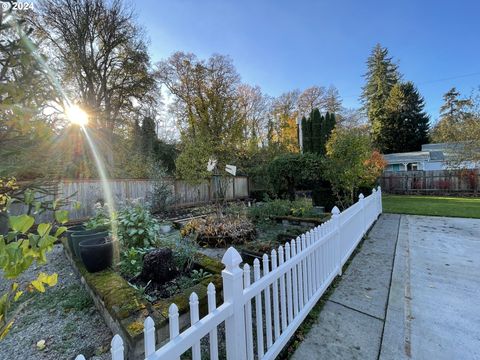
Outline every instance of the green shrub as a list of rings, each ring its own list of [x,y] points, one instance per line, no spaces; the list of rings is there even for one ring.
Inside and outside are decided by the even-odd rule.
[[[268,165],[268,170],[270,181],[277,196],[281,197],[286,195],[292,202],[295,198],[295,191],[301,188],[307,189],[312,187],[313,184],[321,179],[322,169],[322,159],[319,155],[311,153],[303,154],[287,154],[277,157]]]
[[[153,246],[157,244],[159,229],[159,224],[146,207],[139,203],[134,204],[128,204],[119,211],[117,216],[118,228],[118,237],[124,248],[130,248],[134,247],[139,248]]]
[[[252,207],[248,209],[248,217],[256,222],[268,220],[274,216],[294,216],[303,217],[312,214],[313,207],[310,199],[306,198],[302,198],[293,201],[280,199],[270,200]]]

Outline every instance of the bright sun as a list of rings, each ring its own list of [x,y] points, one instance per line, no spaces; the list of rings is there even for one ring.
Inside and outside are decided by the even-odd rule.
[[[76,105],[72,105],[66,109],[65,113],[67,117],[72,124],[75,124],[83,127],[83,126],[87,125],[88,121],[88,117],[87,113],[78,106]]]

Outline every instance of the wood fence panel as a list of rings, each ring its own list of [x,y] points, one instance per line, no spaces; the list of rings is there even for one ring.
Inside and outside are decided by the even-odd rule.
[[[387,193],[407,194],[412,193],[425,194],[448,195],[470,195],[477,196],[480,190],[480,171],[476,169],[474,170],[446,170],[424,171],[390,172],[385,172],[380,179],[380,184],[383,190]]]
[[[63,208],[70,211],[69,217],[73,220],[82,219],[94,215],[95,204],[99,202],[109,202],[105,197],[101,180],[63,180],[58,183],[58,190],[56,194],[42,199],[53,201],[55,198],[70,197],[70,204]],[[165,180],[170,187],[174,201],[175,206],[185,206],[198,205],[208,203],[215,199],[215,187],[213,181],[206,181],[197,185],[190,184],[185,181],[171,178]],[[121,204],[128,200],[140,199],[144,203],[147,201],[154,188],[154,182],[150,180],[134,179],[116,179],[107,181],[111,190],[114,202],[117,207]],[[235,184],[232,180],[227,189],[227,199],[231,200],[248,197],[248,177],[235,177]],[[13,204],[10,210],[13,215],[24,213],[26,211],[26,207],[20,204]],[[48,221],[52,220],[52,213],[44,213],[35,217],[37,222]],[[74,208],[74,202],[78,202],[82,205],[78,210]]]

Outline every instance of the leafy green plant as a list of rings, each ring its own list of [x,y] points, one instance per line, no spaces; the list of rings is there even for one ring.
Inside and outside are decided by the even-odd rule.
[[[84,224],[87,229],[94,229],[100,227],[109,226],[111,221],[110,218],[108,208],[108,204],[104,204],[103,207],[100,203],[96,203],[95,206],[95,215],[88,220]]]
[[[198,283],[210,277],[212,274],[207,271],[204,271],[204,269],[200,269],[198,270],[193,270],[191,276],[191,277],[195,283]]]
[[[122,251],[120,260],[119,265],[118,263],[120,272],[128,277],[133,277],[137,276],[141,273],[143,265],[143,258],[145,254],[154,249],[155,248],[150,247],[142,248],[137,248],[133,247]]]
[[[152,215],[148,209],[140,203],[128,204],[119,211],[117,216],[118,228],[118,237],[122,244],[125,248],[138,247],[147,247],[156,245],[158,241],[159,223]]]

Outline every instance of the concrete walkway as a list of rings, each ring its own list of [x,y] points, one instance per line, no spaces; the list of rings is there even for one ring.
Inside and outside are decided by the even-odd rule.
[[[480,359],[480,236],[480,220],[410,216],[383,214],[375,225],[322,310],[317,321],[295,353],[293,359],[303,360],[316,359]]]

